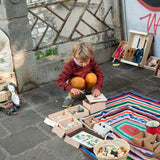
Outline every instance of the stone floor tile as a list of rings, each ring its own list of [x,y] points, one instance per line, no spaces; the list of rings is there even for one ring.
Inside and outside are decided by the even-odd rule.
[[[104,84],[102,90],[102,94],[103,92],[105,96],[108,96],[108,93],[111,92],[118,90],[125,87],[126,86],[128,86],[132,84],[132,81],[130,80],[128,80],[124,78],[122,78],[118,76],[115,77],[111,79],[104,80]]]
[[[35,90],[33,91],[27,92],[27,93],[23,95],[24,100],[28,102],[28,103],[37,106],[35,105],[40,105],[45,103],[46,101],[46,104],[49,99],[49,94],[47,92],[43,92],[43,90]]]
[[[53,140],[48,142],[47,145],[45,142],[44,148],[47,148],[48,151],[54,154],[56,154],[56,158],[59,160],[65,160],[63,159],[67,158],[67,160],[90,160],[90,158],[84,154],[81,150],[74,147],[69,144],[65,143],[63,140],[58,137],[54,137],[54,139]]]
[[[150,92],[147,94],[145,95],[156,100],[160,102],[160,88],[159,90],[155,90]]]
[[[5,127],[0,123],[0,137],[1,139],[9,135],[9,133]]]
[[[6,153],[3,152],[0,146],[0,160],[5,160],[7,156]]]
[[[6,149],[9,154],[14,155],[18,154],[32,148],[41,143],[47,141],[49,137],[46,134],[36,127],[30,127],[18,132],[13,134],[9,136],[4,139],[0,140],[0,145],[1,143],[2,147]]]
[[[44,119],[38,115],[35,111],[31,110],[23,110],[25,111],[21,111],[18,115],[12,116],[5,116],[7,117],[0,122],[5,126],[5,129],[6,127],[8,131],[9,129],[9,132],[14,133],[18,131],[24,129],[22,128],[28,127],[41,122]]]
[[[53,153],[46,151],[48,150],[41,149],[43,148],[37,147],[39,148],[29,150],[22,154],[17,156],[11,160],[59,160],[57,159],[56,158],[56,154],[51,154]]]

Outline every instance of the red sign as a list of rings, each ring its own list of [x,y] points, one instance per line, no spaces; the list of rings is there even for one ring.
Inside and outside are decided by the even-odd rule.
[[[137,0],[139,3],[147,9],[153,12],[160,12],[160,0]]]

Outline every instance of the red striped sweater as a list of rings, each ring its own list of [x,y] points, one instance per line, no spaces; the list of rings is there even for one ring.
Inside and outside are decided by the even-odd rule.
[[[73,58],[68,62],[65,64],[63,71],[60,74],[57,79],[57,85],[60,86],[61,89],[69,91],[73,88],[67,83],[65,82],[71,78],[78,76],[84,78],[88,73],[92,72],[96,74],[97,78],[97,82],[95,86],[95,89],[99,89],[100,90],[103,85],[103,82],[104,78],[103,73],[98,65],[96,61],[93,57],[91,57],[90,62],[87,66],[83,67],[76,64],[74,60],[74,58]]]

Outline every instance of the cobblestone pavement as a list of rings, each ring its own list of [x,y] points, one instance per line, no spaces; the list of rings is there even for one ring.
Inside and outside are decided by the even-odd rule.
[[[55,81],[44,85],[36,89],[27,92],[19,96],[24,97],[24,101],[19,110],[18,115],[8,116],[2,112],[0,112],[0,160],[72,160],[87,160],[91,159],[81,151],[73,147],[66,143],[55,134],[51,132],[51,127],[48,126],[43,122],[46,116],[49,114],[62,110],[61,106],[63,99],[68,93],[63,91],[56,85]],[[102,89],[102,93],[107,97],[111,96],[118,93],[131,89],[139,93],[150,97],[155,99],[160,100],[160,79],[153,76],[153,71],[151,71],[122,63],[120,63],[120,66],[112,66],[112,62],[107,62],[100,65],[105,77],[104,81],[104,85]],[[78,100],[75,104],[82,104],[82,101]]]

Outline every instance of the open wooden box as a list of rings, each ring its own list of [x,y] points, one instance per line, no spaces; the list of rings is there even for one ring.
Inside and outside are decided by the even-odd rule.
[[[89,111],[81,105],[80,104],[69,108],[66,109],[76,118],[79,118],[89,115]],[[79,109],[83,109],[85,111],[81,112],[78,112]]]
[[[148,56],[152,42],[153,38],[153,34],[142,32],[141,32],[130,30],[130,35],[128,43],[125,51],[124,56],[122,59],[120,59],[121,62],[136,66],[141,67],[143,67],[145,64],[148,57]],[[128,60],[126,60],[127,51],[131,49],[137,50],[138,49],[142,49],[143,47],[144,51],[142,59],[140,63],[136,63]],[[113,56],[115,54],[114,52]]]
[[[64,140],[67,144],[68,143],[77,148],[79,148],[80,145],[86,147],[88,149],[90,149],[94,147],[95,146],[91,145],[93,142],[94,141],[92,140],[97,141],[96,143],[98,143],[98,141],[97,140],[99,139],[103,140],[104,138],[93,131],[90,130],[86,128],[80,128],[80,129],[73,131],[73,132],[66,135]],[[79,136],[81,132],[83,134],[84,132],[88,134],[87,136],[83,135],[82,136],[84,137],[81,137]],[[73,137],[77,135],[77,139],[73,138]],[[87,146],[89,145],[90,145],[91,146]]]
[[[92,129],[93,129],[94,125],[97,123],[99,123],[99,119],[92,117],[87,119],[83,122],[86,124]]]
[[[154,74],[155,77],[160,78],[160,58],[156,66],[156,68]]]
[[[121,60],[123,58],[124,54],[125,51],[128,45],[128,42],[124,41],[121,41],[117,48],[113,54],[112,57],[115,59]]]
[[[141,131],[143,132],[140,132],[134,136],[133,137],[133,142],[137,145],[141,147],[144,147],[144,140],[149,138],[154,139],[154,136],[151,134],[147,132]]]
[[[160,145],[158,145],[154,151],[154,157],[158,159],[160,158]]]
[[[160,135],[156,134],[153,136],[149,136],[149,137],[144,139],[144,147],[151,151],[154,151],[157,146],[160,145]]]
[[[58,122],[60,128],[66,133],[70,133],[80,128],[82,128],[82,123],[75,118],[73,117],[71,117],[69,118]],[[75,123],[77,125],[72,125],[69,127],[63,127],[69,124],[71,123]]]
[[[158,57],[150,56],[148,60],[146,62],[144,66],[144,68],[150,70],[155,71],[156,69],[157,64],[157,60],[160,59]]]
[[[58,122],[69,118],[72,117],[72,114],[66,109],[63,110],[58,112],[48,115],[48,118],[58,123]]]

